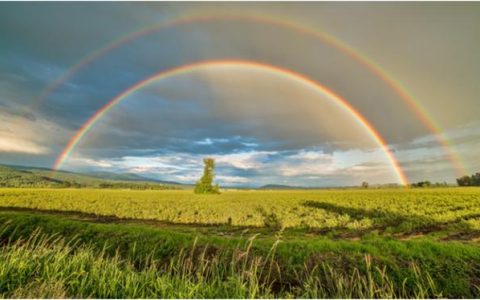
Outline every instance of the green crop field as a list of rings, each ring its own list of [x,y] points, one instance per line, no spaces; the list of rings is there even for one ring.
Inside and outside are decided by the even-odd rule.
[[[480,297],[480,188],[302,190],[270,191],[224,191],[218,195],[196,195],[190,190],[143,191],[96,189],[26,189],[2,188],[0,192],[0,262],[3,267],[0,271],[0,295],[6,297],[256,297]]]
[[[172,223],[205,225],[222,224],[237,226],[258,227],[365,230],[377,229],[388,232],[407,233],[418,230],[438,231],[443,228],[459,231],[480,230],[480,188],[444,188],[439,189],[344,190],[292,191],[227,191],[219,195],[197,195],[188,190],[176,191],[146,191],[79,189],[0,189],[0,205],[4,207],[30,208],[42,210],[69,211],[122,218],[163,221]]]

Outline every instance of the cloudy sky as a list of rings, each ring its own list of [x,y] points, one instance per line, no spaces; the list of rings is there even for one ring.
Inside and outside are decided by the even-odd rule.
[[[458,175],[480,170],[480,3],[218,3],[2,3],[0,8],[0,163],[51,167],[77,130],[98,110],[129,87],[161,71],[206,60],[241,60],[281,68],[309,78],[341,96],[365,118],[385,141],[410,181],[425,180],[454,182]],[[190,183],[200,176],[203,157],[214,157],[217,162],[217,179],[222,185],[255,186],[271,183],[311,186],[329,186],[400,182],[384,150],[354,115],[324,93],[282,74],[253,66],[220,66],[205,66],[153,81],[130,94],[101,117],[84,136],[61,165],[61,169],[84,172],[99,171],[135,173],[146,177]],[[350,55],[319,36],[328,36],[351,49]],[[156,25],[158,29],[128,39],[131,34]],[[405,96],[424,108],[422,114],[407,104]],[[366,66],[365,61],[383,72],[380,76]],[[425,121],[425,115],[436,125],[433,131]],[[97,55],[107,45],[115,45]]]

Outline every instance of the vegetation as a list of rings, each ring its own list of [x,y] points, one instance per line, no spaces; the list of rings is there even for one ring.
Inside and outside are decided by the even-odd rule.
[[[160,184],[135,182],[136,183],[130,182],[103,182],[98,185],[99,188],[114,189],[121,189],[142,190],[171,190],[178,189],[178,187],[167,185]]]
[[[427,240],[398,241],[371,237],[357,241],[347,241],[318,238],[288,239],[280,233],[267,235],[263,238],[243,234],[232,237],[215,236],[211,233],[199,235],[195,228],[182,232],[172,228],[150,227],[146,225],[108,224],[89,223],[84,220],[71,220],[61,216],[48,216],[19,212],[1,212],[0,222],[7,223],[0,230],[0,262],[4,267],[0,272],[0,294],[4,297],[77,297],[114,298],[139,297],[162,298],[167,297],[194,298],[271,297],[346,298],[403,297],[478,297],[479,291],[477,286],[479,249],[474,245],[434,242]]]
[[[293,288],[274,290],[275,263],[274,256],[262,257],[251,255],[249,245],[244,249],[237,249],[231,257],[218,253],[209,257],[208,248],[194,248],[181,251],[167,261],[161,262],[147,256],[140,270],[133,263],[118,256],[108,257],[103,253],[97,254],[89,247],[74,248],[75,242],[54,238],[36,233],[29,240],[9,244],[0,250],[0,261],[3,267],[0,273],[0,290],[3,297],[40,298],[48,297],[61,298],[65,297],[86,298],[232,298],[270,298],[274,296],[287,297],[307,297],[311,298],[338,297],[372,298],[377,297],[437,297],[442,295],[437,289],[429,274],[423,273],[413,262],[409,267],[415,276],[412,282],[415,286],[411,291],[406,285],[397,290],[383,268],[372,267],[370,256],[365,257],[365,275],[355,268],[350,274],[342,273],[326,263],[320,263],[317,268],[299,274],[299,279],[304,283]]]
[[[450,229],[464,232],[480,229],[480,190],[476,188],[444,188],[440,189],[384,189],[380,190],[370,189],[287,191],[227,191],[214,197],[206,197],[194,194],[187,190],[157,191],[102,190],[94,189],[0,189],[0,206],[30,208],[43,210],[83,212],[100,216],[114,216],[120,218],[143,219],[188,224],[230,224],[234,226],[263,227],[271,222],[272,218],[276,219],[276,227],[316,229],[329,229],[365,232],[379,230],[388,233],[414,232],[420,230],[437,232],[441,229],[448,232]]]
[[[145,189],[153,189],[157,190],[172,189],[179,189],[181,185],[173,183],[160,183],[152,181],[147,181],[147,179],[127,174],[116,175],[107,173],[103,174],[98,174],[98,176],[104,176],[111,179],[106,179],[100,178],[94,175],[87,175],[75,173],[59,171],[54,173],[51,170],[38,168],[18,167],[9,167],[0,165],[0,187],[29,188],[98,188],[121,189],[132,189],[136,190]]]
[[[206,158],[203,160],[204,164],[204,169],[203,174],[199,181],[196,183],[194,191],[197,194],[219,194],[219,188],[218,184],[214,186],[213,184],[215,163],[214,159],[210,158]]]
[[[22,170],[18,170],[11,168],[0,166],[0,187],[61,187],[62,182],[39,174],[35,174],[31,172]]]
[[[428,181],[420,181],[416,183],[412,183],[411,186],[412,187],[416,188],[417,187],[419,188],[430,187],[432,186],[431,182],[427,180]]]
[[[477,172],[477,173],[470,176],[464,176],[457,179],[457,184],[460,186],[480,186],[480,173]]]
[[[0,250],[0,297],[93,297],[97,298],[128,297],[232,298],[255,297],[373,298],[378,297],[458,297],[479,298],[480,272],[480,188],[375,189],[251,191],[227,191],[213,197],[192,194],[189,190],[141,191],[99,189],[22,189],[0,188]]]
[[[410,184],[410,187],[415,188],[422,188],[439,187],[447,187],[449,186],[447,182],[437,182],[433,183],[427,180],[423,181],[421,181],[414,183]]]

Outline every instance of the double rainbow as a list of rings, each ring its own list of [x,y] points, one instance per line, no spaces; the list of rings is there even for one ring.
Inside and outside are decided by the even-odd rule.
[[[37,99],[37,103],[40,103],[65,82],[82,69],[113,50],[146,35],[177,26],[186,25],[203,22],[226,21],[242,21],[270,25],[290,30],[319,40],[346,55],[367,69],[391,88],[417,116],[428,129],[433,133],[454,167],[458,174],[465,174],[465,168],[458,157],[452,150],[452,146],[443,134],[440,127],[427,112],[421,104],[403,84],[392,76],[383,68],[367,56],[343,42],[326,33],[283,19],[275,18],[268,16],[252,16],[224,15],[194,15],[167,21],[162,23],[147,27],[119,38],[86,56],[50,85],[46,87]],[[78,142],[102,115],[115,105],[111,100],[84,123],[58,157],[53,168],[58,169]],[[205,66],[206,62],[201,62],[167,70],[141,81],[125,91],[134,91],[136,86],[147,84],[151,81],[170,76],[174,74],[185,72],[191,67],[200,65]],[[351,110],[373,134],[385,150],[387,148],[383,140],[368,122],[349,104],[339,96],[330,91],[330,94],[343,101]],[[315,82],[293,71],[270,66],[272,69],[279,70],[289,74],[295,74],[297,78],[303,78],[310,82]],[[396,174],[401,173],[402,183],[407,181],[401,171]],[[399,169],[398,164],[393,158],[395,169]],[[266,66],[266,64],[256,63],[251,64]],[[388,156],[394,158],[388,149]],[[114,98],[122,97],[125,92]],[[322,87],[323,92],[329,90]],[[316,82],[315,86],[322,86]]]

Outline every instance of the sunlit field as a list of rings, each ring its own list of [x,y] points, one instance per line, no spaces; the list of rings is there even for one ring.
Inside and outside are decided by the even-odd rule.
[[[391,232],[404,233],[417,229],[444,228],[480,229],[480,188],[438,188],[434,189],[325,190],[305,191],[226,191],[219,195],[198,195],[189,190],[173,191],[145,191],[84,189],[0,189],[0,205],[4,207],[13,207],[55,211],[87,213],[106,217],[110,216],[127,219],[153,220],[179,224],[216,225],[228,225],[250,227],[329,229],[342,228],[354,230],[369,230],[380,229]]]

